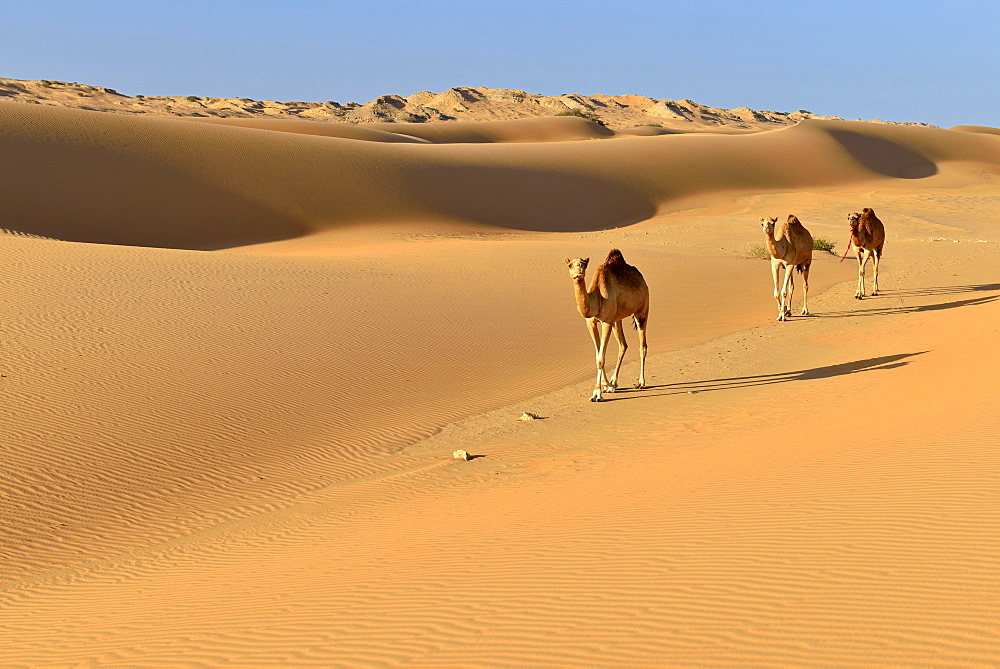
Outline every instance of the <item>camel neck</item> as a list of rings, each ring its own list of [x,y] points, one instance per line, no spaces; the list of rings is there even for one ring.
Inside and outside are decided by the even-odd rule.
[[[599,299],[600,295],[596,290],[594,293],[587,293],[585,282],[585,276],[581,275],[572,279],[574,286],[574,291],[578,310],[583,317],[588,318],[596,316],[599,311],[597,306],[595,297]]]
[[[783,256],[787,245],[787,240],[784,235],[780,240],[773,234],[766,234],[767,244],[772,257],[775,257],[779,258]]]

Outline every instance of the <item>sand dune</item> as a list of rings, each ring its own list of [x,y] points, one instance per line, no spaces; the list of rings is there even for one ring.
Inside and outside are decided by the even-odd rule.
[[[421,139],[400,133],[383,131],[374,127],[340,123],[321,123],[299,120],[264,118],[207,118],[189,117],[184,120],[197,122],[298,134],[313,135],[379,142],[402,143],[419,143]]]
[[[996,135],[1000,134],[1000,129],[985,126],[963,125],[952,127],[951,129],[957,131],[979,133]]]
[[[912,127],[875,126],[856,122],[812,121],[784,130],[740,136],[681,135],[643,138],[643,143],[572,141],[430,146],[354,140],[159,119],[142,119],[9,104],[0,106],[3,150],[24,158],[4,164],[0,192],[10,204],[11,229],[65,240],[192,249],[215,249],[297,237],[310,232],[361,225],[406,229],[414,224],[446,222],[468,230],[586,231],[629,225],[669,211],[680,199],[723,191],[733,194],[857,183],[879,177],[922,178],[935,174],[941,161],[969,159],[994,167],[998,162],[995,139],[987,135]],[[545,123],[532,120],[503,124],[491,134],[481,125],[404,126],[404,130],[447,143],[449,135],[466,141],[509,136],[521,127],[530,138],[582,137],[591,127],[578,119],[552,119]]]
[[[607,138],[615,136],[615,132],[605,127],[578,117],[550,117],[488,122],[459,122],[444,124],[402,123],[373,123],[362,125],[339,123],[317,123],[308,121],[277,119],[205,118],[185,117],[185,120],[207,123],[352,139],[405,143],[446,143],[547,142]]]
[[[1,192],[5,205],[0,282],[4,290],[0,489],[5,500],[0,550],[0,664],[7,665],[577,665],[990,665],[1000,653],[998,595],[997,356],[1000,145],[989,129],[913,127],[813,119],[779,130],[736,134],[615,132],[573,117],[439,124],[344,125],[273,119],[199,121],[108,114],[0,102]],[[588,403],[594,352],[574,303],[563,256],[602,257],[614,246],[643,271],[651,290],[649,390],[616,392],[603,404]],[[809,316],[777,324],[767,264],[746,254],[761,238],[758,218],[795,212],[815,236],[847,242],[846,213],[872,205],[889,230],[879,297],[853,300],[856,264],[815,252]],[[474,454],[470,462],[451,459],[456,447]],[[638,373],[632,349],[623,376]],[[543,419],[516,421],[527,410]]]

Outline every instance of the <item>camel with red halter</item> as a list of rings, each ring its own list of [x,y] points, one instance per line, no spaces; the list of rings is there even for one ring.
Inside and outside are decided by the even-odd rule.
[[[877,218],[873,209],[865,207],[861,213],[856,212],[848,215],[851,234],[848,250],[852,243],[857,250],[857,257],[859,264],[858,282],[855,295],[855,299],[862,299],[865,295],[865,267],[868,259],[872,258],[874,271],[874,278],[871,296],[878,295],[878,270],[885,240],[885,231],[883,223]]]

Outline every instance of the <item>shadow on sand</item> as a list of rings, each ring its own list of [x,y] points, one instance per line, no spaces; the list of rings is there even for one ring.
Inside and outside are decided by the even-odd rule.
[[[884,175],[902,179],[919,179],[928,177],[938,173],[937,165],[918,153],[897,143],[878,137],[858,132],[837,129],[829,131],[830,136],[842,145],[845,150],[856,160],[867,168]]]
[[[1000,283],[992,283],[990,284],[972,284],[957,286],[949,286],[922,288],[895,290],[884,290],[880,291],[880,295],[875,297],[915,297],[945,295],[993,291],[1000,291]]]
[[[1000,299],[1000,294],[983,296],[925,305],[889,306],[870,308],[862,307],[856,310],[833,311],[815,314],[811,314],[809,318],[834,318],[865,317],[896,314],[918,313],[985,304]],[[870,304],[874,301],[908,298],[930,297],[942,295],[952,295],[982,292],[1000,292],[1000,284],[986,284],[885,291],[880,291],[879,295],[866,297],[860,301],[861,305]]]
[[[717,391],[827,378],[865,372],[895,369],[909,364],[908,358],[923,354],[928,351],[921,351],[907,354],[898,354],[803,370],[753,376],[721,378],[704,381],[692,381],[650,386],[643,390],[622,389],[611,395],[605,397],[605,401],[614,401],[659,396]],[[667,392],[650,392],[659,389]],[[631,396],[622,396],[625,392]]]
[[[621,389],[605,398],[606,402],[646,397],[706,392],[826,378],[864,372],[893,369],[909,364],[908,359],[927,352],[920,352],[879,357],[805,370],[744,377],[736,377],[649,386],[643,390]],[[1000,295],[985,295],[971,298],[924,305],[875,307],[870,309],[836,311],[793,318],[791,322],[814,318],[845,318],[914,313],[933,311],[986,304],[1000,299]],[[992,283],[882,291],[878,296],[864,298],[861,305],[872,301],[989,292],[1000,292],[1000,283]],[[650,392],[659,389],[666,392]]]

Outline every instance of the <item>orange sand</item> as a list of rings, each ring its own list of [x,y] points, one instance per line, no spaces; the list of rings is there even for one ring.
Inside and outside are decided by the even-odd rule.
[[[822,120],[755,134],[627,135],[568,117],[468,124],[344,126],[288,121],[241,123],[124,116],[0,102],[0,191],[4,204],[3,289],[1,393],[0,665],[8,666],[119,665],[709,665],[992,665],[1000,655],[1000,464],[996,342],[1000,320],[1000,136],[988,128],[937,129]],[[614,246],[643,271],[651,290],[649,390],[624,390],[590,404],[593,350],[574,304],[563,256],[601,258]],[[762,238],[758,218],[796,213],[815,236],[846,243],[846,214],[874,206],[889,235],[877,297],[854,301],[856,262],[816,251],[809,316],[778,324],[767,263],[746,254]],[[635,350],[629,350],[623,377],[637,374]],[[453,461],[457,447],[478,457]],[[544,419],[516,421],[527,410]]]

